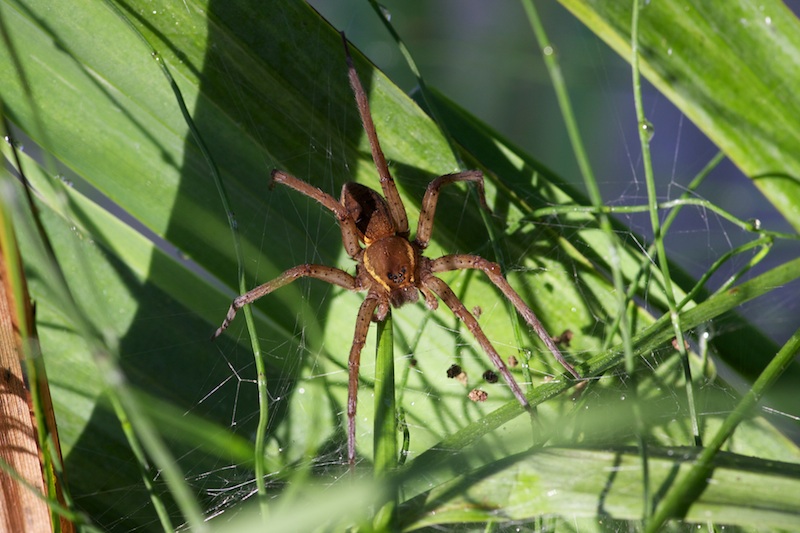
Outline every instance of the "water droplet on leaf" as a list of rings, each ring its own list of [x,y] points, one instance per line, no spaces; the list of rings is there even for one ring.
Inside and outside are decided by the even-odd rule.
[[[650,142],[654,135],[654,126],[649,121],[645,119],[644,121],[640,122],[640,127],[641,131],[645,133],[647,141]]]

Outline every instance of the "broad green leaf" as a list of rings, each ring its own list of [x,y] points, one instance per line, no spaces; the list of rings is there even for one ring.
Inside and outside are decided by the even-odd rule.
[[[572,526],[574,520],[593,519],[583,524],[588,530],[608,531],[616,520],[640,518],[642,511],[642,480],[641,457],[634,449],[590,450],[551,448],[498,461],[490,466],[458,477],[448,485],[430,493],[425,502],[414,502],[421,507],[406,524],[409,530],[444,523],[511,521],[527,521],[537,517],[562,517]],[[707,490],[690,506],[686,519],[696,523],[736,524],[746,527],[794,530],[800,523],[795,495],[800,488],[800,469],[797,464],[770,462],[732,454],[721,454],[717,459]],[[698,451],[690,448],[676,449],[651,449],[649,472],[651,487],[665,486],[676,473],[687,471]]]

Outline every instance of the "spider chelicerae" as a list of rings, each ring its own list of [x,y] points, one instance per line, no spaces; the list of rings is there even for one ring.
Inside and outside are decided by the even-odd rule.
[[[222,324],[214,333],[213,339],[222,334],[242,307],[301,277],[315,278],[351,291],[366,291],[366,297],[358,312],[349,361],[347,420],[348,428],[348,461],[351,468],[355,465],[355,419],[360,355],[366,339],[370,322],[385,320],[390,308],[417,301],[421,292],[428,309],[435,310],[438,306],[437,296],[464,323],[501,374],[522,406],[530,410],[526,397],[475,318],[445,282],[436,277],[436,273],[467,269],[481,270],[514,306],[566,370],[576,378],[581,377],[565,359],[534,313],[504,278],[498,265],[477,255],[457,254],[431,259],[424,256],[423,252],[429,244],[440,188],[454,182],[471,182],[476,186],[482,207],[488,209],[484,198],[483,173],[473,170],[440,176],[429,184],[424,195],[415,238],[411,241],[407,215],[384,156],[372,120],[368,101],[351,58],[346,37],[342,34],[349,79],[380,180],[383,196],[371,188],[352,182],[343,185],[340,201],[321,190],[280,170],[272,170],[272,182],[284,185],[318,202],[331,211],[339,221],[344,249],[357,264],[355,276],[335,267],[312,264],[299,265],[289,269],[276,278],[234,299]]]

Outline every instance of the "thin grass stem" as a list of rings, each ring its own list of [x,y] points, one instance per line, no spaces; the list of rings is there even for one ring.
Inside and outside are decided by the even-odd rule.
[[[713,212],[745,231],[778,238],[793,240],[800,240],[800,234],[782,232],[762,229],[758,220],[743,220],[710,202],[702,199],[682,197],[678,199],[655,203],[655,210],[670,210],[668,217],[662,225],[664,229],[668,227],[667,220],[671,223],[674,218],[671,214],[677,207],[690,206],[696,206]],[[578,213],[605,214],[626,214],[648,212],[654,207],[650,205],[604,206],[578,206],[562,205],[560,206],[550,206],[536,209],[526,219],[537,220],[544,217],[561,214]],[[666,233],[665,229],[661,232]]]
[[[392,314],[390,310],[385,319],[378,323],[377,330],[374,393],[375,410],[373,439],[374,455],[374,475],[377,481],[385,481],[397,468],[399,459],[397,441],[398,428],[397,423],[397,411],[395,399],[395,380]],[[387,500],[376,514],[374,528],[380,531],[388,531],[396,529],[397,492],[393,490],[388,493]]]
[[[639,47],[638,38],[640,7],[639,0],[633,0],[631,28],[631,61],[634,98],[646,185],[650,218],[656,246],[658,265],[661,270],[665,293],[678,349],[684,370],[688,409],[694,442],[695,446],[702,446],[702,441],[696,409],[691,370],[680,316],[677,309],[663,235],[659,217],[657,195],[651,159],[650,142],[653,135],[653,126],[645,117],[641,87],[641,78],[639,68]],[[647,512],[645,518],[649,517]]]
[[[598,209],[605,205],[584,146],[555,49],[547,34],[532,0],[521,0],[538,43],[553,86],[572,148],[592,204]],[[625,288],[621,265],[620,245],[607,214],[601,212],[598,216],[601,229],[607,235],[609,246],[608,254],[617,306],[617,313],[615,318],[619,320],[626,370],[629,376],[640,451],[642,456],[644,475],[644,496],[646,503],[649,499],[649,483],[647,473],[647,450],[645,437],[646,429],[639,407],[632,336],[628,313],[629,300]]]

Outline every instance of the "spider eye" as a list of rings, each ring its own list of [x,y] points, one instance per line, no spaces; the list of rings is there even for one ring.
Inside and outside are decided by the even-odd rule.
[[[403,284],[405,280],[407,269],[405,266],[402,266],[397,273],[387,272],[386,276],[393,284],[398,285]]]

